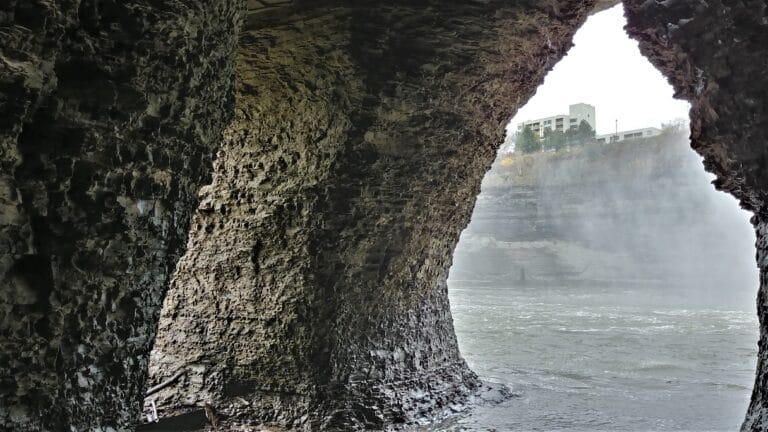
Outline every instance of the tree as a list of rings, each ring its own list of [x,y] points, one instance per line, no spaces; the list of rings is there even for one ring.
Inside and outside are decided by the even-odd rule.
[[[564,133],[560,130],[551,130],[550,128],[546,128],[544,134],[544,148],[547,149],[559,150],[565,147],[566,141],[566,137]]]
[[[551,143],[550,138],[551,140],[552,129],[549,127],[545,127],[543,130],[541,138],[541,143],[543,150],[547,150],[551,149]]]
[[[595,132],[587,121],[582,120],[578,127],[571,127],[565,134],[567,143],[572,146],[579,145],[583,145],[594,140],[595,138]]]
[[[532,153],[541,150],[541,143],[538,138],[533,131],[529,126],[525,126],[522,131],[518,132],[516,140],[516,150],[518,149],[524,153]]]
[[[582,120],[578,128],[578,136],[582,139],[584,143],[591,141],[595,139],[596,134],[590,124],[586,121]]]
[[[679,118],[666,123],[662,123],[661,135],[668,136],[687,136],[690,132],[688,123],[686,119],[679,119]]]

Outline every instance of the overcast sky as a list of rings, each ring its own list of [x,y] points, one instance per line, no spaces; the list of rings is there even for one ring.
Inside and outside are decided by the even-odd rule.
[[[622,6],[619,5],[591,17],[575,35],[574,46],[547,76],[544,83],[527,105],[520,109],[508,128],[515,132],[517,123],[521,121],[560,114],[567,114],[569,104],[584,102],[596,106],[597,134],[614,133],[614,122],[617,118],[619,131],[653,126],[659,127],[661,123],[680,118],[688,119],[688,102],[673,99],[673,90],[664,77],[641,55],[636,41],[630,39],[623,29],[625,22]]]

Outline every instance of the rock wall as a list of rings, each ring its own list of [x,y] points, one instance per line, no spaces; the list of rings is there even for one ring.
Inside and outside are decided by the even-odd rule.
[[[663,2],[648,2],[637,0],[624,0],[628,21],[627,31],[640,42],[641,51],[666,75],[675,88],[678,96],[691,101],[691,146],[703,156],[707,170],[717,175],[715,186],[739,198],[743,207],[755,213],[753,220],[757,234],[757,262],[761,275],[757,306],[761,324],[757,373],[754,390],[743,430],[760,431],[768,429],[768,297],[768,240],[766,236],[768,221],[768,148],[765,144],[768,137],[766,106],[764,102],[768,99],[768,56],[764,55],[768,41],[768,6],[764,1],[714,2],[685,1]]]
[[[208,183],[212,153],[232,112],[233,56],[241,4],[236,0],[196,1],[164,0],[63,2],[12,0],[0,4],[0,431],[129,430],[137,420],[145,389],[147,365],[163,296],[171,273],[183,248],[199,184]]]
[[[545,74],[567,51],[573,33],[586,17],[592,2],[510,3],[490,1],[455,4],[397,2],[386,6],[343,2],[318,7],[288,8],[265,19],[253,17],[241,41],[238,57],[237,113],[218,158],[212,187],[206,189],[194,222],[187,255],[182,259],[164,308],[152,366],[153,382],[158,383],[182,370],[179,380],[154,396],[164,416],[195,410],[207,402],[231,421],[264,421],[307,430],[372,427],[422,421],[457,410],[480,384],[458,353],[447,298],[446,279],[456,241],[468,221],[482,177],[495,156],[507,119],[533,92]]]
[[[455,3],[428,1],[380,4],[342,1],[309,2],[266,0],[247,2],[253,13],[239,51],[238,112],[230,127],[213,180],[194,219],[189,246],[165,310],[156,356],[155,383],[183,369],[178,382],[157,395],[171,413],[207,401],[231,416],[254,414],[291,427],[357,427],[419,421],[451,410],[479,385],[457,353],[445,292],[451,252],[469,217],[480,180],[500,143],[503,124],[530,96],[546,71],[566,52],[572,35],[594,3],[569,0],[506,2],[492,0]],[[182,251],[198,185],[208,182],[208,167],[231,105],[233,54],[240,6],[236,0],[9,1],[0,5],[0,426],[13,430],[129,430],[143,395],[147,360],[168,275]],[[692,142],[723,190],[734,193],[755,215],[762,283],[758,310],[763,321],[757,381],[745,431],[767,428],[768,318],[768,243],[766,115],[766,4],[760,1],[724,2],[626,0],[630,34],[639,39],[644,53],[671,79],[680,96],[692,101]]]

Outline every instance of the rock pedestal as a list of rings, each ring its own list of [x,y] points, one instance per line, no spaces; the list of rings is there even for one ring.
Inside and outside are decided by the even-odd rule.
[[[239,47],[236,119],[228,130],[216,164],[213,184],[206,188],[194,221],[187,254],[181,261],[163,310],[151,371],[157,383],[184,367],[190,372],[179,383],[156,396],[165,413],[181,413],[209,400],[229,416],[258,419],[303,429],[374,427],[423,421],[455,412],[481,384],[459,355],[448,302],[446,280],[456,242],[468,222],[481,181],[502,141],[505,123],[570,47],[571,36],[589,13],[589,2],[560,2],[546,7],[495,2],[444,5],[430,2],[380,5],[339,2],[336,7],[289,8],[267,19],[252,17]]]

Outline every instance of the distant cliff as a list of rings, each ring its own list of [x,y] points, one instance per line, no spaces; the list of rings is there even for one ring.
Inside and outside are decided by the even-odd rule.
[[[754,241],[747,214],[739,209],[734,199],[714,190],[698,156],[690,149],[684,133],[667,133],[659,137],[604,145],[597,144],[576,150],[500,157],[486,177],[472,219],[456,248],[451,276],[452,283],[498,285],[572,283],[610,284],[623,283],[685,286],[697,290],[742,289],[754,290],[754,265],[750,250]]]

